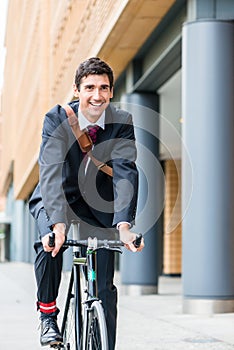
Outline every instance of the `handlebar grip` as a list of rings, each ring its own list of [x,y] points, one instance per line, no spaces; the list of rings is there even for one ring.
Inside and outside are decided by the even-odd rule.
[[[52,231],[49,235],[49,244],[48,242],[49,247],[54,247],[55,245],[55,233],[53,232]]]
[[[138,234],[140,235],[137,235],[137,237],[135,241],[133,243],[135,247],[135,248],[139,248],[141,244],[142,238],[142,234]]]

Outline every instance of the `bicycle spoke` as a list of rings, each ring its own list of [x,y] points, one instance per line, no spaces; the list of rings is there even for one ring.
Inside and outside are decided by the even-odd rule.
[[[100,331],[97,318],[93,318],[92,323],[90,329],[90,341],[92,345],[91,349],[97,349],[97,350],[101,349],[101,342],[100,335]]]
[[[88,337],[87,346],[87,350],[107,350],[108,348],[106,325],[104,313],[103,309],[101,305],[98,301],[94,301],[92,305],[91,311],[89,313]]]
[[[75,350],[75,311],[74,302],[74,298],[71,299],[71,300],[69,309],[67,317],[67,321],[64,334],[64,343],[67,347],[67,348],[71,350],[73,349]]]

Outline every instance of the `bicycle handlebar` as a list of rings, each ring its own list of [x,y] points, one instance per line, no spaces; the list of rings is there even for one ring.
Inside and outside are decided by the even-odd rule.
[[[92,247],[96,249],[99,248],[110,248],[119,247],[124,245],[124,243],[120,241],[110,240],[99,240],[101,239],[96,240],[95,238],[93,239],[77,240],[69,239],[64,242],[63,246],[66,247],[76,247],[89,246],[91,241],[92,242],[95,241],[96,245],[94,244]]]
[[[49,235],[49,244],[48,242],[49,247],[54,247],[55,245],[55,233],[53,232],[52,231]]]
[[[136,239],[137,240],[133,241],[133,243],[135,247],[135,248],[139,248],[141,244],[142,238],[142,234],[140,234],[142,233],[138,234]]]
[[[103,240],[96,239],[96,241],[95,238],[92,240],[95,240],[96,248],[107,248],[124,246],[124,244],[122,241],[108,240],[107,239]],[[69,239],[65,241],[63,245],[64,247],[75,246],[79,247],[84,246],[88,246],[90,242],[90,239],[82,240],[77,240]],[[51,232],[49,236],[49,244],[47,244],[51,247],[54,247],[55,243],[55,233],[53,232]],[[132,242],[136,248],[139,248],[141,244],[142,238],[142,234],[138,234],[136,240]]]

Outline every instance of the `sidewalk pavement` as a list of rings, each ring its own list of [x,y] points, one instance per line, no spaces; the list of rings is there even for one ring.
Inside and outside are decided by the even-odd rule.
[[[173,350],[180,349],[225,350],[234,349],[234,314],[198,315],[186,315],[182,313],[181,278],[159,277],[159,291],[158,295],[136,296],[128,296],[123,294],[123,287],[117,282],[119,286],[118,329],[116,350]],[[33,266],[30,264],[10,262],[12,263],[0,263],[0,349],[15,350],[41,350],[39,343],[39,321],[35,306],[36,294]]]

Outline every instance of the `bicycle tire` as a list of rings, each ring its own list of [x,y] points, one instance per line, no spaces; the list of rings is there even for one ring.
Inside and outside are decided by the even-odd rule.
[[[72,274],[67,297],[66,306],[64,315],[63,320],[63,331],[62,333],[64,346],[66,350],[79,350],[80,348],[78,344],[77,336],[78,332],[76,319],[77,307],[76,303],[77,303],[75,290],[76,286],[75,287],[76,282],[75,282]]]
[[[106,323],[104,312],[103,308],[100,302],[96,300],[92,302],[92,303],[90,308],[86,308],[85,317],[86,315],[86,322],[84,322],[85,327],[84,331],[87,334],[83,334],[83,350],[108,350],[108,341]]]

